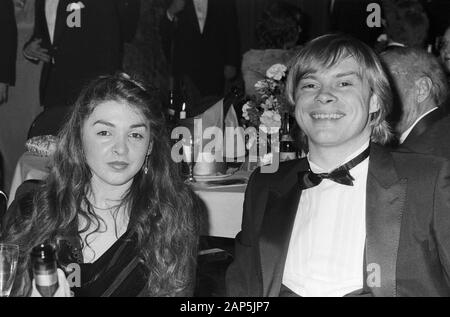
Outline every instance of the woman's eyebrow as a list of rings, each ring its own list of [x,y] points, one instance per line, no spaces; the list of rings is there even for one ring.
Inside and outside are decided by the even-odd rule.
[[[107,121],[102,120],[98,120],[94,122],[93,125],[100,124],[106,125],[107,126],[114,127],[116,126],[112,123]]]

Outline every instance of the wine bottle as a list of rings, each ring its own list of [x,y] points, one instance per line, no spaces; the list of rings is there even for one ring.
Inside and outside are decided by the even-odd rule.
[[[285,113],[283,117],[282,124],[280,131],[280,162],[296,159],[297,157],[297,153],[295,143],[290,130],[290,117],[288,113]]]
[[[33,271],[36,287],[39,293],[44,297],[52,297],[55,293],[59,287],[58,283],[58,279],[56,257],[55,250],[52,245],[48,244],[40,244],[32,249],[31,254],[31,258]]]
[[[168,124],[169,128],[172,129],[176,127],[178,122],[176,115],[176,107],[175,96],[174,83],[174,79],[170,77],[169,86],[169,91],[167,103]]]

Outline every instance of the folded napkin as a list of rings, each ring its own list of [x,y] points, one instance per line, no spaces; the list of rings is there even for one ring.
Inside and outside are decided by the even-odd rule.
[[[30,153],[39,156],[46,157],[52,155],[56,149],[57,137],[50,135],[44,135],[42,136],[38,136],[31,138],[25,142],[25,146],[26,150]]]

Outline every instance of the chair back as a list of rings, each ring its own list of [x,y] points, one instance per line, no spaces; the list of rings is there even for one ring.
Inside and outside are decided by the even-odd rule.
[[[70,112],[71,108],[69,107],[55,107],[51,108],[47,108],[36,117],[31,125],[29,129],[27,138],[29,139],[37,136],[48,135],[52,135],[56,136],[61,128],[65,122]]]

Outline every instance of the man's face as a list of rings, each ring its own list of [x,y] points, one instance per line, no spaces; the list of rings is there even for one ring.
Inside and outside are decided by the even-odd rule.
[[[384,59],[391,75],[394,85],[395,92],[399,98],[400,105],[395,105],[401,107],[401,113],[400,118],[395,128],[397,133],[401,134],[407,130],[415,121],[419,117],[418,109],[419,111],[419,106],[417,102],[417,91],[415,83],[405,67],[406,66],[402,66],[402,61],[396,60],[401,57],[391,56],[386,56]]]
[[[442,44],[440,51],[440,57],[445,67],[448,74],[450,74],[450,26],[446,31],[442,39]]]
[[[296,90],[296,103],[295,114],[297,122],[308,137],[310,149],[334,147],[349,153],[356,150],[370,139],[371,131],[369,124],[369,115],[379,109],[376,97],[371,95],[368,81],[360,77],[360,68],[356,61],[353,57],[349,57],[328,69],[323,69],[311,74],[306,74],[299,83]]]

